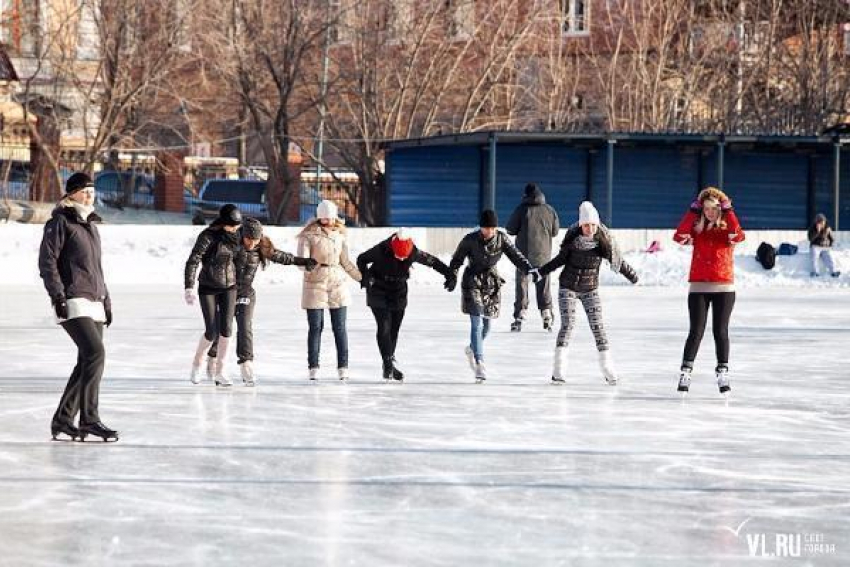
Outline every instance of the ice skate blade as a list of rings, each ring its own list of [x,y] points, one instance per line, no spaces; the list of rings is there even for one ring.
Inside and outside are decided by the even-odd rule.
[[[476,384],[481,384],[485,382],[487,380],[483,378],[476,378],[475,381]]]
[[[565,385],[565,380],[560,378],[551,377],[550,383],[553,385]]]
[[[91,436],[99,439],[105,443],[111,443],[116,442],[120,439],[117,436],[113,437],[105,436],[107,437],[100,437],[92,434]],[[85,442],[86,438],[89,434],[84,434],[80,436],[80,442]]]
[[[77,437],[75,436],[69,436],[69,438],[62,438],[57,435],[59,434],[53,434],[52,437],[52,441],[61,442],[73,442],[77,441]]]

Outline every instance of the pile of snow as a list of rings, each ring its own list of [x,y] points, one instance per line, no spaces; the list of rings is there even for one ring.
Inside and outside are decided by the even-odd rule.
[[[165,284],[182,288],[185,261],[202,227],[166,225],[105,225],[100,227],[108,284]],[[777,257],[776,268],[767,272],[756,261],[752,251],[758,243],[754,241],[738,250],[736,261],[736,283],[741,287],[783,286],[788,287],[850,287],[850,249],[838,247],[833,251],[836,267],[843,273],[837,279],[825,275],[819,278],[810,278],[810,259],[807,246],[801,246],[798,255]],[[0,228],[0,284],[40,284],[37,263],[38,253],[43,227],[38,225],[18,224],[2,224]],[[651,254],[635,250],[625,253],[625,259],[638,271],[641,286],[686,286],[691,250],[667,241],[662,251]],[[349,232],[351,259],[394,232],[392,228],[359,229],[353,227]],[[258,274],[257,285],[296,284],[302,280],[298,268],[273,266]],[[267,233],[281,250],[295,253],[297,229],[281,227],[267,227]],[[443,279],[440,275],[424,267],[417,267],[412,281],[412,285],[440,285]],[[603,267],[602,282],[606,285],[629,285],[627,280]],[[427,229],[409,229],[417,244],[428,250]],[[502,276],[512,284],[514,267],[505,259],[500,266]],[[449,261],[448,254],[440,254],[443,261]]]

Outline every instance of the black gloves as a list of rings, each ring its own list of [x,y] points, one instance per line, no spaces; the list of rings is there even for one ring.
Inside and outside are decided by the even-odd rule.
[[[64,296],[58,296],[52,299],[53,307],[57,317],[60,319],[68,319],[68,306],[66,300]]]
[[[457,278],[456,274],[448,274],[445,279],[444,287],[447,291],[452,292],[456,288],[457,282]]]
[[[106,318],[105,324],[107,328],[112,324],[113,318],[111,300],[108,296],[104,301],[104,306]]]
[[[631,278],[630,276],[629,281],[633,284],[637,284],[639,280],[639,278],[636,272],[633,272]]]
[[[293,264],[297,266],[301,266],[305,267],[306,271],[312,271],[318,264],[318,262],[312,258],[306,257],[294,257]]]
[[[538,268],[534,268],[528,272],[528,275],[531,276],[532,282],[536,284],[537,283],[543,278]]]

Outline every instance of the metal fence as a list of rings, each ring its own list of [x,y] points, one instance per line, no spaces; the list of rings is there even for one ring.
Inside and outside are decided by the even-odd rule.
[[[315,216],[318,203],[323,200],[333,201],[338,207],[340,216],[344,218],[347,225],[356,226],[361,222],[359,211],[357,207],[360,197],[360,186],[356,182],[346,183],[335,181],[323,181],[317,185],[314,181],[302,181],[300,195],[300,220],[302,224]]]

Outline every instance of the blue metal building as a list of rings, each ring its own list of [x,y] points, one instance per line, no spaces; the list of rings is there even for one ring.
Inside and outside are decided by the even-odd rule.
[[[850,227],[850,137],[743,136],[658,134],[603,134],[595,135],[548,133],[481,132],[430,138],[394,141],[386,144],[388,224],[399,226],[475,226],[480,209],[495,207],[503,223],[520,200],[526,182],[538,183],[565,223],[575,220],[580,201],[593,200],[606,223],[615,228],[664,228],[674,226],[697,192],[705,186],[718,186],[729,192],[744,226],[751,229],[803,229],[818,211],[826,214],[835,228]]]

